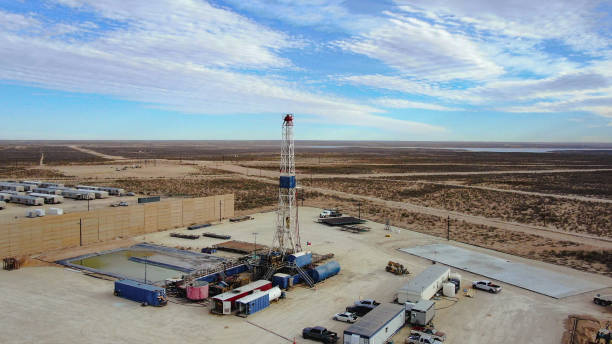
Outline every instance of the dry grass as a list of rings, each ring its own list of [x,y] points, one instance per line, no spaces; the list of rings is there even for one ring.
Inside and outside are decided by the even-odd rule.
[[[377,197],[381,199],[412,203],[424,206],[449,210],[480,216],[541,226],[550,226],[566,231],[587,233],[602,236],[612,236],[612,204],[589,202],[574,200],[566,200],[547,197],[514,194],[510,193],[486,190],[471,189],[458,187],[401,181],[389,181],[377,179],[364,179],[336,178],[328,179],[302,180],[303,184],[346,192]]]
[[[455,175],[451,176],[433,176],[395,177],[392,179],[401,181],[412,180],[416,180],[442,182],[450,182],[456,184],[493,187],[503,189],[567,195],[574,195],[612,199],[612,171],[603,171],[599,172],[562,173],[514,174],[482,175],[459,176]]]
[[[66,177],[65,175],[56,170],[43,169],[20,167],[12,167],[8,166],[0,169],[0,178],[11,178],[15,179],[36,178],[40,179],[51,178],[59,178]]]
[[[452,240],[487,248],[514,255],[569,267],[580,270],[612,276],[612,251],[602,251],[593,247],[568,241],[560,241],[526,233],[510,231],[488,226],[473,224],[462,221],[451,221],[451,226],[450,236]],[[362,201],[361,216],[369,220],[383,223],[389,218],[391,225],[443,238],[447,238],[447,219],[435,216],[416,213],[403,210],[387,208],[371,202]],[[313,194],[314,198],[306,198],[306,205],[325,208],[336,207],[349,214],[357,215],[358,209],[357,203],[349,199],[333,196],[325,196]]]
[[[121,187],[131,191],[151,195],[183,196],[200,197],[231,193],[235,193],[235,210],[253,209],[273,205],[277,203],[277,187],[274,185],[248,179],[231,179],[227,178],[205,179],[163,179],[121,179],[108,183],[109,186]]]

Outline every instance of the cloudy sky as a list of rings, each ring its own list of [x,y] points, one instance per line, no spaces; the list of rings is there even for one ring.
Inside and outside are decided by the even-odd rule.
[[[612,141],[612,1],[577,0],[412,0],[291,1],[287,0],[150,0],[0,0],[0,139],[278,139],[282,112],[295,113],[297,139],[527,141]]]

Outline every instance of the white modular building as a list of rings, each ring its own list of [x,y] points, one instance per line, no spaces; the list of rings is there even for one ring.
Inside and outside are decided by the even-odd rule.
[[[344,331],[343,336],[343,344],[384,344],[405,325],[405,307],[401,305],[386,303],[376,307],[361,318]]]
[[[406,302],[417,302],[421,300],[428,300],[436,294],[443,286],[444,282],[448,281],[450,274],[450,268],[436,264],[431,266],[412,279],[398,290],[397,297],[398,303],[403,304]]]

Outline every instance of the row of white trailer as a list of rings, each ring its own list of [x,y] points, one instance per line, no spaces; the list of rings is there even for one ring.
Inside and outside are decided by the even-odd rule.
[[[450,268],[439,265],[432,265],[413,278],[405,285],[398,290],[397,297],[398,304],[382,304],[376,307],[343,332],[343,344],[384,344],[407,323],[414,325],[425,325],[431,322],[435,314],[435,301],[429,300],[441,290],[446,294],[455,294],[455,285],[448,280],[454,280],[460,282],[461,276],[455,273],[451,273]]]

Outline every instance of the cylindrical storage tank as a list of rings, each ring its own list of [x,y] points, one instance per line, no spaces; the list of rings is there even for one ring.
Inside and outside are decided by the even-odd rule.
[[[268,291],[267,291],[269,298],[269,302],[271,302],[278,299],[281,295],[281,291],[279,287],[277,286],[275,287],[274,287]]]
[[[290,262],[294,262],[297,266],[302,267],[311,264],[312,260],[312,253],[310,252],[306,252],[302,251],[294,254],[289,255],[287,259]]]
[[[452,273],[449,275],[449,279],[454,279],[460,281],[461,281],[461,275],[458,273]]]
[[[331,261],[327,263],[319,266],[311,270],[310,269],[310,274],[314,282],[317,283],[335,275],[339,273],[340,269],[339,263],[335,261]]]
[[[443,284],[442,292],[443,290],[443,295],[449,297],[455,297],[455,284],[450,282],[447,282]]]

